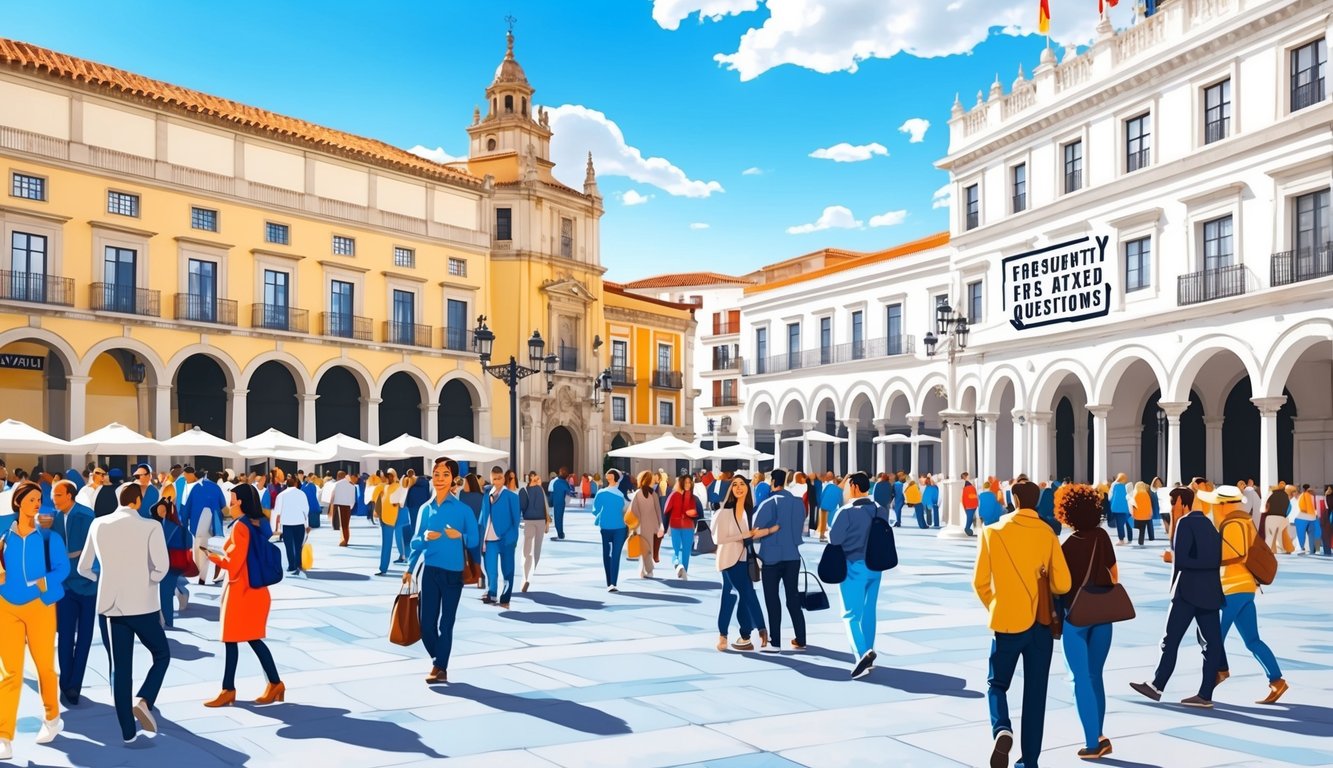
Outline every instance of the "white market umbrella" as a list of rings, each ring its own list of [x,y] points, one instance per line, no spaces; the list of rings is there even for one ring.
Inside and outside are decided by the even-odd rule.
[[[315,444],[316,448],[321,452],[332,452],[334,460],[356,462],[369,455],[376,453],[380,450],[375,446],[342,433],[338,433]]]
[[[847,442],[847,438],[842,438],[834,436],[818,430],[811,430],[799,436],[793,437],[783,438],[782,442],[786,443],[807,441],[818,443],[843,443]]]
[[[70,452],[70,443],[50,435],[23,422],[13,419],[7,419],[0,423],[0,455],[11,454],[54,454]]]
[[[332,452],[286,434],[273,427],[260,434],[238,442],[234,445],[243,457],[250,459],[264,459],[322,463],[332,459]]]
[[[166,455],[177,456],[204,456],[228,459],[241,458],[241,452],[230,442],[206,432],[197,426],[160,443],[161,447],[167,450]]]
[[[477,463],[485,462],[508,461],[508,452],[487,447],[458,436],[444,440],[435,446],[436,451],[435,456],[443,456],[459,461],[465,461]]]
[[[432,459],[439,456],[438,446],[420,438],[407,434],[403,434],[379,446],[376,451],[363,457],[367,459],[384,460],[394,460],[412,458]]]
[[[708,458],[724,460],[755,461],[766,461],[776,459],[773,455],[759,451],[748,446],[738,444],[710,451]]]
[[[118,423],[115,422],[69,442],[71,447],[84,453],[92,455],[160,455],[164,453],[161,442],[144,436]]]
[[[635,445],[610,451],[608,455],[614,458],[680,460],[697,461],[708,457],[709,451],[675,437],[672,433],[668,432],[657,438]]]
[[[891,435],[880,436],[873,439],[873,443],[898,443],[902,444],[941,443],[941,438],[928,435],[920,435],[912,436],[901,434],[889,434]]]

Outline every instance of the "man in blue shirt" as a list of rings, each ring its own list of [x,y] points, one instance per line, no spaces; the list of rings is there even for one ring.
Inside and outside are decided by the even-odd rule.
[[[78,705],[91,644],[93,628],[96,624],[96,584],[77,573],[77,569],[72,567],[64,583],[64,595],[56,605],[58,653],[60,671],[59,682],[62,696],[68,705]],[[56,512],[51,521],[51,527],[66,543],[71,566],[75,565],[87,542],[88,533],[94,519],[93,510],[75,502],[76,489],[72,481],[62,480],[53,485],[52,497]]]
[[[504,469],[496,465],[490,472],[491,481],[484,496],[478,526],[483,538],[482,549],[487,581],[487,591],[481,601],[487,604],[498,604],[501,608],[508,609],[512,592],[515,570],[515,552],[522,523],[519,496],[504,485]],[[503,575],[505,589],[497,595],[499,584],[498,575]]]
[[[186,466],[182,472],[186,482],[184,499],[178,503],[178,508],[183,509],[182,521],[194,537],[196,567],[199,571],[199,584],[204,586],[210,563],[206,550],[208,539],[212,536],[221,536],[223,532],[221,509],[228,506],[219,486],[205,477],[200,476],[193,466]]]
[[[790,647],[798,652],[806,648],[806,629],[798,583],[802,563],[799,547],[802,542],[805,514],[804,504],[785,489],[786,472],[778,468],[770,474],[772,492],[755,512],[754,528],[777,528],[776,532],[764,538],[758,546],[758,556],[762,564],[762,582],[771,641],[760,649],[767,652],[777,652],[781,650],[780,638],[782,611],[779,599],[779,584],[783,587],[787,610],[791,617],[795,634]]]
[[[817,524],[820,542],[827,541],[827,535],[830,519],[843,503],[843,491],[832,472],[826,472],[819,496],[819,514]]]
[[[319,488],[311,481],[312,475],[307,475],[303,472],[299,472],[298,477],[301,481],[300,487],[308,502],[308,517],[309,525],[312,529],[320,527],[320,515],[322,510],[318,495]]]
[[[869,480],[865,473],[857,472],[848,476],[845,482],[849,496],[849,503],[840,508],[835,514],[829,534],[830,543],[842,547],[847,563],[847,576],[839,586],[844,608],[843,615],[856,663],[850,676],[855,679],[868,674],[876,657],[873,646],[876,632],[876,610],[881,580],[881,572],[872,570],[865,564],[866,550],[872,517],[879,517],[888,523],[888,514],[868,497]]]
[[[160,494],[157,488],[152,485],[152,467],[147,464],[138,464],[131,472],[131,482],[140,486],[143,500],[139,511],[140,516],[150,520],[153,516],[151,510],[153,505],[159,500]]]
[[[568,481],[568,470],[562,467],[552,484],[551,488],[553,519],[556,539],[565,539],[563,524],[564,520],[565,505],[573,488]]]
[[[618,488],[621,477],[619,470],[609,469],[605,476],[605,487],[598,492],[594,498],[594,520],[600,531],[602,543],[602,556],[608,592],[618,592],[617,586],[621,552],[627,537],[627,528],[624,518],[627,501]]]
[[[429,685],[447,683],[447,669],[453,642],[453,629],[462,592],[465,551],[479,546],[478,524],[471,510],[451,493],[458,468],[454,460],[443,458],[436,461],[430,481],[433,496],[420,507],[416,532],[411,543],[411,552],[403,583],[410,583],[417,565],[424,556],[425,562],[421,575],[421,641],[434,662],[426,681]]]

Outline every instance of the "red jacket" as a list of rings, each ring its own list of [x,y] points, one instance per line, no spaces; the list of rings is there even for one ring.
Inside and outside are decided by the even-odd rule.
[[[677,491],[672,493],[668,498],[665,508],[669,521],[669,527],[679,529],[693,529],[700,510],[697,497],[692,493],[685,493]]]

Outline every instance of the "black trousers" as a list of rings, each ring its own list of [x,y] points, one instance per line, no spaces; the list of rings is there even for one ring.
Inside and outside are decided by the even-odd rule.
[[[1211,701],[1218,671],[1222,666],[1223,648],[1220,627],[1220,609],[1209,609],[1199,608],[1180,600],[1173,600],[1170,605],[1165,632],[1161,644],[1161,657],[1155,673],[1153,684],[1158,691],[1164,690],[1175,669],[1180,642],[1191,623],[1195,624],[1204,660],[1202,678],[1198,696]]]
[[[784,590],[786,608],[792,619],[795,641],[803,646],[806,642],[806,627],[803,613],[801,593],[798,588],[798,580],[801,570],[801,562],[797,560],[763,564],[761,575],[771,643],[780,647],[779,639],[782,622],[782,611],[779,596],[779,585]]]

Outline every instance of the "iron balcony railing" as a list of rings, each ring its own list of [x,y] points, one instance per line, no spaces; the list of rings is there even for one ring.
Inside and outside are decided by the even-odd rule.
[[[257,303],[252,305],[252,327],[270,330],[278,330],[299,333],[309,333],[309,312],[304,309],[293,308],[284,304],[267,304]]]
[[[237,326],[237,301],[196,294],[178,293],[175,296],[175,319],[232,326]]]
[[[1178,305],[1185,306],[1227,297],[1242,295],[1246,292],[1246,275],[1244,266],[1238,264],[1219,268],[1204,270],[1179,276],[1178,281]]]
[[[1317,248],[1303,248],[1273,254],[1271,264],[1271,285],[1275,287],[1333,275],[1333,243],[1326,243]]]
[[[739,356],[731,355],[725,356],[717,356],[713,358],[711,370],[717,372],[739,370],[742,366],[742,360]]]
[[[739,322],[718,321],[714,321],[712,328],[712,335],[716,336],[725,335],[736,334],[740,332],[741,326]]]
[[[740,405],[739,396],[733,393],[727,393],[725,394],[715,395],[712,399],[712,407],[734,407]]]
[[[383,326],[384,340],[388,343],[428,348],[432,346],[433,332],[433,327],[429,325],[384,321]]]
[[[652,386],[656,388],[667,389],[676,389],[678,390],[683,388],[683,376],[681,371],[669,370],[654,370],[652,377]]]
[[[576,372],[579,370],[578,359],[578,351],[576,347],[560,345],[558,355],[559,358],[558,365],[559,370],[563,372]]]
[[[894,337],[884,337],[842,344],[819,349],[808,350],[744,361],[743,375],[747,376],[773,373],[845,363],[861,360],[915,354],[915,337],[908,335]]]
[[[1082,186],[1082,171],[1071,171],[1065,173],[1065,178],[1064,189],[1065,193],[1071,193],[1079,190]]]
[[[160,317],[160,291],[140,288],[112,283],[93,283],[90,287],[90,307],[95,311],[105,311],[154,317]]]
[[[635,371],[633,367],[621,366],[613,366],[609,369],[613,386],[632,387],[636,386]]]
[[[447,350],[464,352],[471,351],[473,334],[472,329],[465,327],[446,327],[442,329],[442,344],[443,348]]]
[[[1321,77],[1300,85],[1293,85],[1291,89],[1291,111],[1294,112],[1311,106],[1324,100],[1325,96],[1325,79]]]
[[[321,335],[364,341],[373,341],[373,322],[370,318],[343,313],[323,312],[321,316]]]
[[[71,307],[74,302],[74,279],[32,272],[22,272],[0,271],[0,299]]]
[[[1150,150],[1146,149],[1143,150],[1128,152],[1127,157],[1127,172],[1132,172],[1148,166],[1150,162]]]

